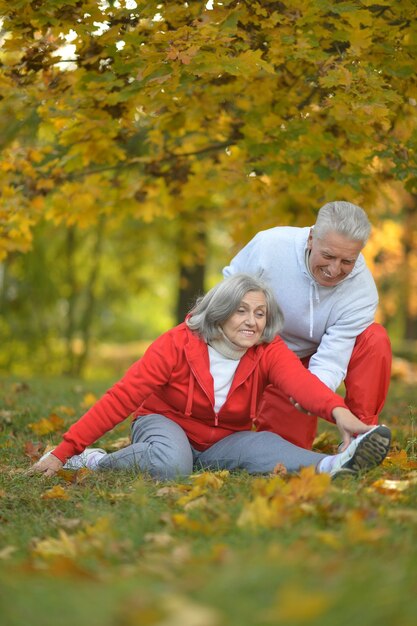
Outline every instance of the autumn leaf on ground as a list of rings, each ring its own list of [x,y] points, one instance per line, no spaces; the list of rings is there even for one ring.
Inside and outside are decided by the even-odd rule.
[[[368,491],[374,490],[382,494],[391,496],[391,497],[399,499],[404,491],[406,491],[413,483],[413,481],[408,479],[404,480],[398,480],[384,479],[382,478],[372,483],[368,489]]]
[[[61,528],[58,532],[58,537],[49,537],[35,541],[31,553],[33,557],[46,561],[53,560],[57,557],[66,557],[76,561],[80,555],[89,554],[101,554],[105,549],[109,549],[114,541],[112,528],[109,518],[103,517],[97,520],[94,524],[87,525],[82,529],[71,535]]]
[[[61,477],[65,482],[73,484],[79,484],[83,483],[86,479],[88,477],[93,473],[91,469],[85,468],[81,468],[77,470],[71,470],[62,468],[57,472],[57,476]]]
[[[314,467],[307,467],[301,469],[299,476],[292,477],[288,484],[287,492],[291,498],[295,498],[297,500],[308,500],[321,498],[329,489],[331,482],[331,476],[325,473],[317,474]]]
[[[86,410],[90,408],[93,404],[94,405],[97,400],[97,398],[95,394],[90,392],[86,394],[85,394],[81,403],[81,407]]]
[[[51,499],[60,499],[67,500],[69,499],[69,495],[67,491],[61,486],[57,485],[44,492],[41,496],[41,498],[46,500]]]
[[[168,485],[157,490],[156,495],[157,497],[174,496],[179,496],[190,491],[192,489],[190,485],[178,484],[176,485]]]
[[[225,481],[229,478],[230,474],[229,470],[222,470],[217,472],[204,472],[196,474],[191,475],[190,478],[195,485],[202,487],[208,487],[214,489],[220,489],[223,485]]]
[[[41,452],[44,446],[44,444],[40,442],[35,443],[31,441],[25,443],[24,450],[24,454],[32,460],[30,461],[35,461],[39,459],[41,455]]]
[[[406,470],[411,469],[417,469],[417,461],[409,458],[405,450],[400,450],[399,452],[392,454],[388,455],[385,459],[382,464],[383,467],[390,467],[402,469]]]
[[[65,424],[64,420],[55,413],[51,413],[48,418],[43,418],[36,422],[29,424],[29,428],[36,434],[40,436],[52,433],[57,431],[63,428]]]
[[[253,529],[262,528],[275,528],[281,526],[285,521],[284,513],[285,507],[284,499],[274,498],[273,505],[271,500],[261,495],[257,495],[252,501],[245,504],[236,523],[240,527],[249,527]]]
[[[189,492],[179,498],[177,502],[178,506],[184,506],[196,499],[200,498],[207,493],[207,489],[205,489],[199,485],[194,486]]]

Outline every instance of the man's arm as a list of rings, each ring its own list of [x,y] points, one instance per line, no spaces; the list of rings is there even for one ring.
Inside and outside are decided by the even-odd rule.
[[[360,309],[353,309],[347,314],[343,316],[334,324],[328,327],[321,341],[315,354],[312,355],[309,365],[309,370],[313,373],[334,392],[345,378],[349,363],[356,340],[357,336],[363,332],[366,328],[374,322],[375,313],[377,305],[377,300]]]

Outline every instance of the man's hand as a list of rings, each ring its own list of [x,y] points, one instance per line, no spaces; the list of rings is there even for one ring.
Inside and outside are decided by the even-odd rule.
[[[313,414],[305,409],[297,402],[295,400],[293,397],[290,397],[289,399],[291,403],[296,409],[305,414],[309,415],[313,415]]]
[[[305,413],[307,415],[313,415],[313,413],[312,413],[303,407],[294,400],[294,398],[290,398],[290,401],[293,406],[301,413]]]
[[[55,475],[63,466],[63,462],[52,454],[34,464],[28,471],[27,474],[32,475],[37,473],[42,474],[47,477],[51,477]]]
[[[339,449],[339,452],[343,452],[351,442],[354,434],[362,434],[372,429],[374,427],[365,424],[358,419],[351,411],[343,407],[336,407],[332,412],[333,417],[340,432],[342,437],[342,445]]]

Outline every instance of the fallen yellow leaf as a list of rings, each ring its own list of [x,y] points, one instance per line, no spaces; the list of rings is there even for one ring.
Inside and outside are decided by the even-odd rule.
[[[397,496],[406,490],[411,486],[412,482],[409,480],[400,480],[384,479],[380,479],[371,484],[369,490],[373,489],[383,494]]]
[[[417,469],[417,461],[410,459],[407,455],[407,453],[404,449],[396,453],[388,455],[383,462],[382,466],[389,467],[394,467],[402,469]]]
[[[61,486],[60,485],[56,485],[42,494],[41,497],[43,499],[59,499],[68,500],[69,498],[68,492]]]

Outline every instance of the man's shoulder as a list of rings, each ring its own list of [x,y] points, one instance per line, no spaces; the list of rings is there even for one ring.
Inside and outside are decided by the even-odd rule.
[[[260,241],[273,244],[278,241],[283,242],[292,242],[305,241],[307,238],[310,230],[308,227],[304,228],[289,226],[277,226],[264,230],[260,231],[255,235],[254,240]]]

